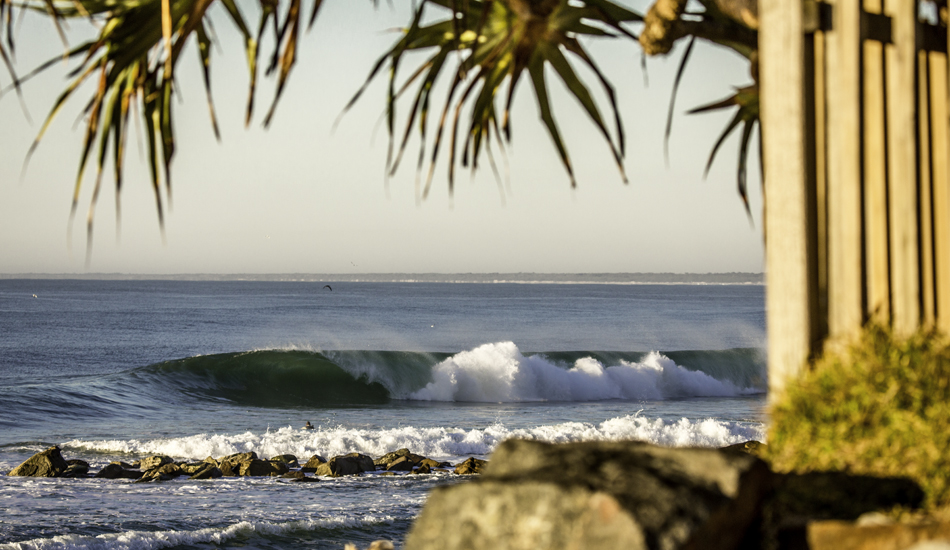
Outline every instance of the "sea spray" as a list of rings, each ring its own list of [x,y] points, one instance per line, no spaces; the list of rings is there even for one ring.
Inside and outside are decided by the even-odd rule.
[[[570,368],[562,368],[542,354],[524,356],[513,342],[504,342],[483,345],[475,349],[457,354],[432,368],[432,381],[420,390],[404,397],[415,400],[485,402],[575,401],[593,401],[609,399],[658,400],[687,397],[724,397],[760,393],[763,389],[752,387],[739,387],[729,380],[719,380],[701,371],[686,369],[662,354],[651,352],[638,362],[622,360],[617,365],[605,367],[600,361],[590,357],[578,358]]]

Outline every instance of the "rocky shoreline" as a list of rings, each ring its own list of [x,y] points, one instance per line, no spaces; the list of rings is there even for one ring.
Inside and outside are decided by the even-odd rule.
[[[487,461],[471,457],[460,463],[441,462],[411,452],[406,447],[374,459],[365,454],[353,453],[326,458],[314,454],[302,466],[296,456],[288,453],[262,460],[255,452],[239,453],[218,458],[210,457],[198,462],[177,462],[169,456],[153,455],[131,463],[113,462],[92,473],[89,463],[80,459],[66,460],[57,445],[34,455],[9,472],[8,476],[71,478],[129,479],[138,482],[166,481],[185,476],[192,480],[215,479],[225,477],[275,477],[292,482],[317,482],[320,476],[335,477],[379,472],[379,475],[422,475],[440,472],[461,475],[480,474]]]

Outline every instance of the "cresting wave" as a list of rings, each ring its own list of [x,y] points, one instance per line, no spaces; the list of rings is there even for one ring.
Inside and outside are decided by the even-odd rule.
[[[716,396],[723,397],[762,393],[765,388],[765,364],[760,349],[743,349],[662,353],[562,352],[523,354],[512,341],[487,344],[457,354],[410,352],[266,350],[194,357],[161,363],[133,371],[137,379],[178,388],[182,393],[255,406],[292,407],[384,403],[391,399],[456,402],[593,401],[611,399],[646,400]]]
[[[117,549],[132,550],[155,550],[178,546],[190,546],[204,544],[222,544],[235,539],[259,536],[275,536],[328,529],[351,528],[359,528],[371,525],[390,523],[394,520],[388,517],[365,516],[358,519],[338,518],[301,520],[279,523],[242,521],[223,528],[208,528],[192,531],[126,531],[95,536],[73,535],[63,535],[50,538],[36,539],[14,543],[0,544],[0,550],[113,550]]]
[[[128,454],[134,456],[162,454],[178,458],[199,460],[209,456],[223,456],[235,453],[253,451],[264,457],[291,453],[301,458],[317,454],[328,457],[357,451],[375,457],[400,448],[409,448],[414,452],[438,459],[455,461],[468,456],[487,456],[505,439],[516,438],[553,442],[613,440],[639,440],[666,446],[687,446],[720,447],[753,439],[761,441],[765,439],[764,425],[754,422],[650,418],[635,414],[609,419],[599,424],[571,422],[525,428],[511,428],[499,423],[480,429],[467,429],[444,427],[421,428],[410,426],[386,429],[356,429],[340,427],[319,427],[309,432],[287,427],[263,433],[246,432],[232,435],[202,434],[186,437],[145,440],[124,440],[70,441],[63,444],[64,450],[107,454]]]

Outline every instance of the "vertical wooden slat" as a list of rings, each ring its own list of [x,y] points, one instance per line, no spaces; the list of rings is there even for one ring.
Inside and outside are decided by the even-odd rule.
[[[801,0],[764,0],[760,5],[760,64],[761,112],[766,194],[766,223],[767,243],[766,252],[770,398],[774,399],[783,393],[787,382],[797,376],[809,358],[814,321],[810,304],[815,297],[814,286],[808,278],[809,247],[806,235],[807,203],[805,164],[804,101],[803,79],[804,63],[803,15]]]
[[[932,150],[933,202],[934,221],[933,219],[936,320],[937,328],[946,333],[950,333],[950,165],[950,111],[948,107],[948,55],[933,53],[930,57],[931,77],[930,81],[931,91]]]
[[[917,212],[916,119],[916,49],[915,38],[917,9],[915,0],[885,0],[885,13],[892,18],[892,43],[885,47],[887,90],[889,170],[889,201],[890,205],[892,309],[893,327],[898,334],[908,334],[920,325],[920,302]]]
[[[827,147],[827,59],[826,50],[827,38],[825,32],[819,31],[814,36],[814,119],[815,175],[816,227],[817,315],[816,326],[819,342],[828,336],[828,224],[827,201],[828,162]]]
[[[918,56],[918,111],[919,115],[918,130],[919,204],[919,246],[921,297],[921,319],[926,326],[933,326],[935,319],[933,246],[932,201],[931,141],[930,122],[931,117],[930,104],[929,60],[928,51],[919,51]]]
[[[881,323],[890,323],[890,293],[887,186],[886,173],[887,169],[885,137],[884,48],[882,42],[867,39],[864,43],[864,169],[865,253],[867,269],[867,310],[870,316]],[[882,0],[865,0],[864,7],[868,13],[882,14]]]
[[[848,341],[857,335],[863,323],[862,217],[861,196],[861,19],[861,0],[834,0],[834,30],[828,33],[828,71],[834,77],[828,80],[829,168],[828,192],[829,270],[829,332],[833,342]]]

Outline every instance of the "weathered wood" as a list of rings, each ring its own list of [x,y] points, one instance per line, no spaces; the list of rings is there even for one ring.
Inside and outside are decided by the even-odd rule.
[[[931,94],[932,145],[933,205],[933,230],[936,318],[936,327],[945,333],[950,332],[950,165],[950,110],[948,104],[948,57],[943,54],[932,54],[930,58],[931,76],[930,82]]]
[[[827,145],[827,37],[824,31],[814,33],[813,46],[812,72],[814,88],[813,92],[814,138],[815,162],[814,170],[815,226],[815,270],[817,289],[816,309],[817,313],[814,342],[821,342],[828,336],[828,217],[827,200],[828,168]],[[821,352],[820,347],[813,351]]]
[[[861,176],[862,119],[861,114],[861,0],[834,0],[834,30],[828,33],[828,71],[834,78],[828,80],[828,136],[829,173],[828,186],[828,250],[829,334],[833,342],[846,342],[857,336],[863,323],[863,283]]]
[[[881,323],[890,323],[890,288],[887,193],[885,128],[884,47],[879,41],[867,40],[864,44],[864,176],[865,252],[867,272],[867,311],[870,317]],[[865,12],[880,14],[883,6],[881,0],[864,0]]]
[[[919,115],[918,136],[919,200],[919,250],[921,297],[921,320],[927,326],[933,326],[935,321],[934,261],[933,252],[932,160],[931,139],[931,115],[929,58],[927,51],[919,51],[918,56],[918,111]]]
[[[768,238],[766,250],[770,397],[774,399],[782,393],[787,382],[797,376],[808,360],[812,349],[809,336],[813,331],[812,302],[815,298],[815,286],[808,276],[807,202],[805,165],[804,104],[803,76],[804,62],[803,14],[801,0],[771,0],[760,5],[760,58],[761,112],[766,194],[766,231]]]
[[[887,90],[889,170],[889,197],[890,217],[892,308],[893,327],[898,334],[908,334],[920,325],[920,300],[917,203],[916,100],[916,46],[915,42],[917,6],[915,0],[885,0],[885,14],[892,18],[892,43],[885,46]]]

